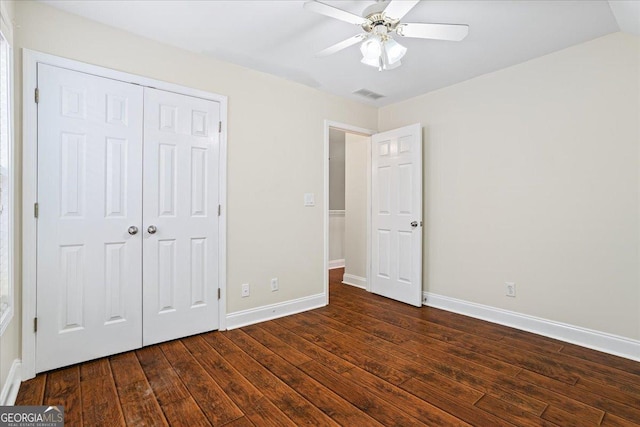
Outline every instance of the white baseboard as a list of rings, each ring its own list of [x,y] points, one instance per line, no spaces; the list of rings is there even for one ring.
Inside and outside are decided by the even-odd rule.
[[[484,305],[470,302],[427,292],[423,292],[423,299],[424,305],[445,310],[526,331],[622,357],[633,360],[640,361],[640,341],[563,323]]]
[[[302,298],[242,311],[231,313],[226,316],[226,328],[229,330],[278,318],[322,307],[327,304],[327,297],[325,293],[322,293]]]
[[[5,383],[0,393],[0,406],[11,406],[15,404],[16,399],[19,389],[21,382],[21,363],[20,359],[15,359],[12,364],[10,369]]]
[[[345,284],[354,286],[359,288],[366,289],[367,283],[367,279],[359,276],[348,274],[344,274],[342,283]]]
[[[345,259],[338,259],[336,260],[330,260],[328,263],[328,268],[330,269],[334,269],[341,268],[345,267]]]

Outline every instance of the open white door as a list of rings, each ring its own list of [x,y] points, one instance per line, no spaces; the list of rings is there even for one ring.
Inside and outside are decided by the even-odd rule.
[[[143,94],[140,86],[47,65],[38,64],[39,103],[38,108],[38,161],[37,320],[38,324],[37,337],[36,371],[39,372],[141,347],[142,342],[141,234],[138,230],[142,213],[142,126]]]
[[[144,154],[143,307],[144,318],[143,343],[147,345],[208,331],[218,329],[218,245],[219,163],[220,137],[218,125],[220,118],[220,104],[214,101],[148,88],[144,88]]]
[[[377,294],[417,306],[422,306],[422,135],[420,123],[405,127],[373,135],[372,140],[372,194],[371,207],[372,211],[371,250],[371,291]]]

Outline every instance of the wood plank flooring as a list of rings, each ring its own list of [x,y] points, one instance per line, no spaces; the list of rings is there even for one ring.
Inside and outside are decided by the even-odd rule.
[[[66,426],[252,426],[408,426],[417,425],[440,426],[630,426],[640,426],[640,363],[551,339],[427,307],[417,308],[401,304],[340,283],[342,269],[330,272],[330,305],[324,308],[231,331],[202,334],[45,373],[21,384],[16,405],[65,405]]]

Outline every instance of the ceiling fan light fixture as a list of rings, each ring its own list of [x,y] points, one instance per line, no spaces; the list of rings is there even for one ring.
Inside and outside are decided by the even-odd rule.
[[[362,63],[376,68],[380,71],[394,69],[401,65],[400,59],[405,55],[407,48],[394,40],[390,37],[386,36],[379,36],[375,35],[368,38],[361,44],[360,49],[363,56],[361,60]]]
[[[384,48],[386,55],[388,64],[392,65],[401,60],[407,52],[407,48],[391,38],[388,38],[384,44]]]
[[[383,65],[383,69],[386,70],[391,70],[397,68],[402,65],[401,61],[398,61],[392,64],[387,63]]]
[[[374,67],[379,68],[380,66],[380,61],[379,57],[377,58],[368,58],[364,57],[361,59],[361,63]]]
[[[360,49],[363,56],[362,63],[375,62],[375,66],[377,66],[379,56],[381,56],[383,47],[381,41],[378,37],[369,37],[361,44]]]
[[[357,15],[314,0],[310,0],[303,4],[305,8],[313,12],[353,24],[358,24],[365,32],[354,36],[327,48],[320,52],[316,56],[325,56],[347,48],[361,42],[360,49],[363,56],[361,63],[378,68],[379,71],[397,68],[401,65],[401,61],[408,49],[391,38],[393,34],[402,37],[440,40],[459,41],[464,39],[468,34],[469,26],[465,24],[415,23],[405,23],[400,21],[422,0],[378,0],[373,4],[365,9],[362,16]]]

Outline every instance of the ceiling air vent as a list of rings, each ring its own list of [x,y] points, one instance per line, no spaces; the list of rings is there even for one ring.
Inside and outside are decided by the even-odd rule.
[[[366,89],[361,89],[354,92],[352,93],[354,94],[362,96],[369,99],[376,100],[377,100],[384,97],[384,95],[379,94]]]

